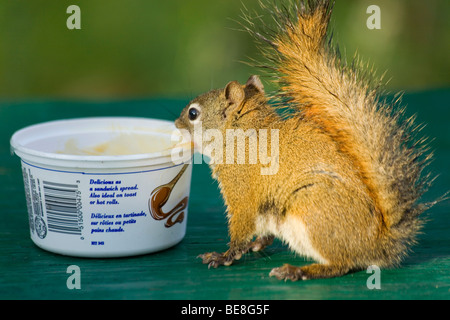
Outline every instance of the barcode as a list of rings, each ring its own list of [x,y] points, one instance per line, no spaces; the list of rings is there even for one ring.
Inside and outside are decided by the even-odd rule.
[[[81,204],[79,197],[79,193],[77,185],[56,183],[52,182],[43,181],[43,185],[45,204],[47,216],[48,231],[77,235],[81,235],[82,226],[80,225],[79,220]]]

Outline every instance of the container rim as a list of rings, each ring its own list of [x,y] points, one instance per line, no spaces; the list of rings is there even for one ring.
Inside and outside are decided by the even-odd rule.
[[[74,155],[43,151],[32,148],[26,146],[22,140],[28,135],[34,131],[42,129],[49,126],[64,125],[75,125],[82,122],[125,122],[140,122],[141,127],[143,122],[153,122],[162,125],[167,125],[167,132],[163,131],[153,131],[158,133],[170,135],[172,130],[177,129],[172,121],[153,118],[135,117],[87,117],[85,118],[78,118],[49,121],[36,124],[25,127],[15,132],[10,139],[11,153],[17,155],[21,158],[24,156],[31,156],[34,158],[38,158],[55,160],[90,163],[104,163],[143,160],[155,160],[159,158],[163,158],[159,163],[170,162],[170,159],[165,159],[168,157],[170,158],[172,151],[177,148],[184,151],[192,150],[189,144],[183,144],[181,148],[180,145],[161,151],[146,153],[123,155]],[[54,136],[61,134],[61,132],[55,134]],[[47,135],[48,138],[53,135]]]

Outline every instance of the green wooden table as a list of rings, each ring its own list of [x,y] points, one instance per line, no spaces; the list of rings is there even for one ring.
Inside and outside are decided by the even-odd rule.
[[[16,130],[35,123],[58,119],[97,116],[132,116],[175,119],[188,100],[153,99],[110,102],[59,101],[38,101],[0,102],[0,299],[271,299],[450,299],[450,201],[441,203],[428,212],[427,216],[429,220],[414,251],[399,269],[381,270],[381,289],[367,289],[367,279],[371,274],[361,271],[340,278],[299,282],[284,282],[268,276],[271,269],[286,263],[301,265],[311,263],[289,252],[284,244],[277,242],[263,252],[249,254],[232,266],[208,270],[196,256],[204,252],[225,250],[228,241],[224,208],[216,182],[210,177],[209,168],[203,164],[194,166],[186,238],[175,247],[158,253],[136,257],[115,259],[86,259],[63,256],[44,251],[35,246],[30,240],[24,192],[19,158],[10,154],[9,139]],[[407,94],[404,99],[408,106],[408,114],[417,113],[419,121],[428,123],[424,133],[436,138],[432,145],[436,152],[432,170],[441,175],[426,198],[434,198],[450,188],[450,89],[429,92]],[[74,264],[80,268],[81,289],[68,289],[66,283],[69,276],[67,267]]]

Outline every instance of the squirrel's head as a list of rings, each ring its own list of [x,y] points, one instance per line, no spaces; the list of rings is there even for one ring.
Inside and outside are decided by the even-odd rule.
[[[180,129],[186,129],[192,134],[196,125],[201,125],[203,129],[217,129],[221,131],[225,129],[230,128],[246,114],[250,115],[251,111],[257,111],[257,107],[265,103],[264,88],[258,76],[254,75],[248,79],[247,84],[243,85],[236,81],[229,82],[224,89],[213,90],[195,98],[185,107],[180,116],[175,122],[176,127]]]

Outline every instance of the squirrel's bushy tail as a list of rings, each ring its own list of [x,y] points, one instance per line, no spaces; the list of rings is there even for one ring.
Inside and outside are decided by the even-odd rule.
[[[354,59],[351,65],[347,64],[341,59],[337,49],[331,42],[331,37],[326,35],[333,5],[331,1],[321,1],[301,1],[289,8],[264,5],[273,15],[277,30],[265,33],[249,29],[265,46],[262,51],[269,62],[263,65],[275,70],[280,87],[280,96],[288,98],[305,119],[315,122],[336,141],[341,151],[349,156],[371,196],[380,218],[380,224],[393,240],[403,243],[403,247],[412,242],[421,224],[417,216],[431,204],[420,204],[419,200],[431,182],[428,176],[421,177],[424,168],[431,157],[424,143],[424,139],[418,139],[414,136],[420,128],[414,125],[414,118],[404,119],[403,110],[398,110],[398,102],[389,103],[380,101],[379,84],[374,82],[373,71]]]

